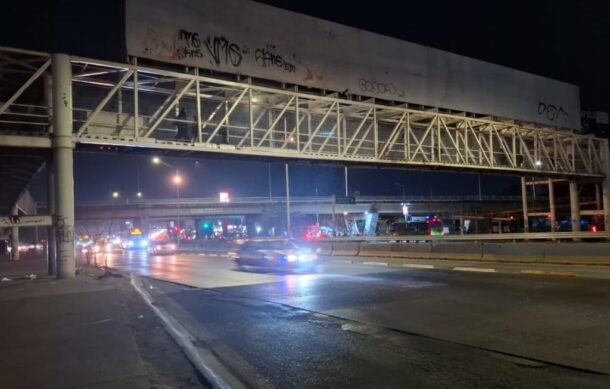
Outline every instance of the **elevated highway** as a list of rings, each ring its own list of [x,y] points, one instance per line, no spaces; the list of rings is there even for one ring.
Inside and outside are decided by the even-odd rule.
[[[168,199],[143,200],[136,202],[118,204],[109,202],[101,203],[77,204],[75,215],[77,224],[82,224],[130,219],[153,221],[174,220],[179,214],[181,218],[199,218],[209,216],[236,216],[285,215],[287,208],[286,197],[252,197],[248,198],[234,198],[228,203],[220,203],[217,198]],[[354,204],[337,204],[333,196],[321,196],[317,197],[290,197],[290,212],[294,215],[326,215],[347,213],[352,214],[361,214],[367,212],[376,212],[380,214],[391,214],[400,215],[402,211],[402,204],[408,204],[409,212],[413,215],[435,213],[473,213],[491,212],[514,208],[522,200],[517,196],[485,196],[480,198],[476,196],[395,197],[387,196],[356,196]]]

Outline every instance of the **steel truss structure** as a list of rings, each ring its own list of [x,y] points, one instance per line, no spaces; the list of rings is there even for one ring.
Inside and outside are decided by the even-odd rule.
[[[577,134],[564,130],[464,113],[445,113],[438,109],[427,109],[348,97],[335,93],[326,94],[302,91],[297,86],[280,88],[233,77],[203,75],[196,69],[167,69],[138,65],[135,57],[130,64],[114,63],[71,56],[74,139],[77,143],[114,145],[215,152],[255,156],[324,160],[350,163],[496,171],[525,175],[591,177],[599,180],[609,174],[608,140]],[[46,78],[51,66],[50,55],[11,49],[0,49],[0,72],[5,75],[0,82],[0,138],[7,142],[24,142],[14,135],[44,136],[49,134],[50,84]]]

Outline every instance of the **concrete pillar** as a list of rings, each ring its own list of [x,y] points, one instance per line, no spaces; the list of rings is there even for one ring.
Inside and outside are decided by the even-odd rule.
[[[602,199],[604,219],[604,228],[606,232],[610,232],[610,177],[607,177],[602,183]]]
[[[525,177],[521,177],[522,199],[523,221],[524,227],[524,231],[525,233],[529,232],[529,222],[528,209],[527,188],[526,181]]]
[[[47,227],[47,259],[48,275],[55,275],[57,270],[56,259],[56,230],[54,225],[52,225]],[[47,161],[47,211],[53,218],[56,212],[55,201],[56,194],[55,181],[55,173],[52,161]]]
[[[554,185],[552,179],[548,179],[548,189],[549,197],[550,221],[551,226],[550,231],[552,232],[556,232],[557,228],[555,227],[557,226],[556,219],[556,208],[555,204]]]
[[[55,204],[56,191],[55,184],[55,170],[52,158],[48,158],[47,163],[47,213],[54,218],[56,209]],[[53,225],[47,227],[47,259],[48,275],[56,275],[56,231]],[[47,107],[47,113],[49,120],[49,133],[53,135],[53,102],[52,77],[49,73],[44,76],[44,100]]]
[[[19,244],[19,228],[17,227],[11,227],[11,258],[14,262],[20,259]],[[15,216],[19,215],[18,214],[18,210],[15,206],[12,210],[11,214]]]
[[[460,216],[459,219],[459,225],[460,231],[460,235],[463,235],[464,233],[464,218]]]
[[[603,209],[601,192],[601,188],[602,184],[598,183],[595,184],[595,190],[596,206],[595,210],[599,210]]]
[[[572,231],[577,232],[581,231],[580,226],[580,215],[579,200],[578,185],[577,181],[571,180],[569,182],[570,205],[571,213],[571,217]]]
[[[57,263],[57,278],[71,278],[75,276],[74,235],[74,195],[73,172],[73,145],[72,134],[73,130],[72,97],[72,76],[70,58],[67,54],[52,54],[53,94],[53,152],[55,173],[56,203],[56,216],[54,220],[56,231]]]

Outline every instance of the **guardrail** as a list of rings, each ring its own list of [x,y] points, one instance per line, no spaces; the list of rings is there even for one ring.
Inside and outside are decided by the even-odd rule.
[[[437,236],[425,235],[382,236],[368,236],[352,237],[330,238],[324,239],[321,241],[336,242],[386,242],[430,241],[512,241],[543,240],[556,240],[579,239],[583,240],[592,239],[610,239],[610,232],[556,232],[552,233],[508,233],[486,234],[452,235]]]

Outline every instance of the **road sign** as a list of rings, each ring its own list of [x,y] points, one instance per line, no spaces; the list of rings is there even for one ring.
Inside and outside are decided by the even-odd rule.
[[[355,204],[356,202],[356,201],[355,197],[351,196],[336,196],[336,201],[335,199],[336,204]]]
[[[30,216],[26,215],[27,216],[0,216],[0,228],[15,227],[24,227],[47,226],[52,225],[52,217],[49,215],[34,215]]]

